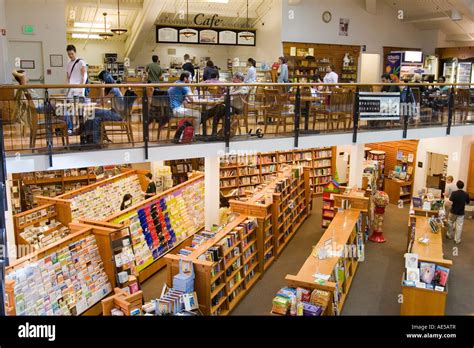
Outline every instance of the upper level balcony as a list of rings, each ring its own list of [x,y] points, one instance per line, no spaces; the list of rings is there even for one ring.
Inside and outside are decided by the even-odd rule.
[[[336,85],[316,84],[218,84],[148,84],[88,85],[76,86],[75,90],[90,89],[87,97],[73,97],[68,85],[0,85],[1,133],[9,171],[26,171],[68,167],[72,164],[79,166],[210,156],[232,151],[260,151],[406,139],[474,134],[474,106],[469,85],[455,84],[394,84],[386,85],[340,84]]]

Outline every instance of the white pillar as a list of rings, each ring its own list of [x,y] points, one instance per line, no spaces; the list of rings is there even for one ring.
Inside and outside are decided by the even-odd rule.
[[[7,36],[3,36],[1,30],[6,28],[5,5],[5,0],[0,0],[0,84],[11,83],[11,72],[7,73],[8,49],[8,43]]]
[[[363,162],[364,160],[364,150],[365,144],[356,144],[351,146],[350,158],[349,181],[349,187],[356,186],[360,188],[362,185]]]
[[[214,224],[219,224],[220,192],[220,160],[218,156],[214,156],[210,157],[205,157],[205,225],[206,229],[210,229]]]

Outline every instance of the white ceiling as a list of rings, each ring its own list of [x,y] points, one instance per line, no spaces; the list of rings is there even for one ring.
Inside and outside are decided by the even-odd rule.
[[[420,30],[441,30],[446,36],[446,41],[457,42],[474,41],[474,0],[382,0],[395,10],[402,10],[404,15],[404,22],[412,24]],[[462,19],[454,22],[451,18],[453,11],[461,14]]]
[[[76,28],[73,23],[94,23],[97,27],[90,32],[94,33],[102,32],[104,28],[104,22],[103,13],[107,12],[107,25],[108,29],[117,27],[117,0],[68,0],[66,10],[67,31],[69,36],[74,32],[88,33],[90,28]],[[217,14],[221,17],[234,18],[232,25],[245,25],[247,13],[247,0],[228,0],[228,3],[211,2],[213,0],[189,0],[189,7],[190,21],[192,16],[198,13],[211,14]],[[120,0],[120,15],[121,27],[125,27],[129,31],[126,35],[118,36],[114,36],[111,40],[124,40],[131,34],[131,30],[136,21],[140,19],[140,15],[144,1],[142,0]],[[186,0],[152,0],[165,2],[162,12],[157,14],[157,22],[162,22],[168,19],[176,19],[179,13],[186,13]],[[248,0],[249,12],[249,24],[251,25],[268,12],[274,0]],[[74,21],[70,19],[71,10],[75,15]]]

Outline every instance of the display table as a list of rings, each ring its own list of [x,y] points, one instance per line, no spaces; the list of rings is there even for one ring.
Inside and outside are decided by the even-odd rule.
[[[361,234],[365,229],[365,221],[362,217],[361,211],[356,209],[350,209],[336,214],[333,220],[301,268],[296,275],[287,275],[285,279],[288,287],[301,287],[310,290],[319,289],[331,292],[332,304],[328,310],[327,315],[337,315],[341,312],[351,285],[358,265],[359,259],[358,255],[336,256],[320,259],[314,254],[317,250],[330,248],[335,249],[344,245],[357,245],[361,248],[364,240]],[[321,275],[320,279],[315,279],[315,274]],[[323,281],[322,277],[329,278]]]
[[[418,261],[433,263],[447,268],[451,268],[453,263],[451,260],[444,259],[443,248],[443,233],[433,233],[430,226],[428,217],[418,216],[411,216],[408,228],[408,244],[412,243],[411,253],[418,254]],[[445,291],[438,291],[416,287],[406,286],[402,284],[402,290],[403,300],[400,313],[402,315],[445,315],[445,307],[448,290],[447,285]],[[429,238],[428,244],[421,244],[418,240],[423,237]],[[411,224],[414,224],[414,236],[412,233],[413,229]]]

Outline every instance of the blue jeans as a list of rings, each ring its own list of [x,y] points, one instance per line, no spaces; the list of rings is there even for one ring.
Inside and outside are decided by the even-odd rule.
[[[93,142],[95,144],[99,144],[101,141],[101,123],[104,121],[121,121],[122,119],[119,114],[112,110],[102,109],[95,109],[94,119],[86,121],[85,126],[85,130],[86,134],[92,134]]]

